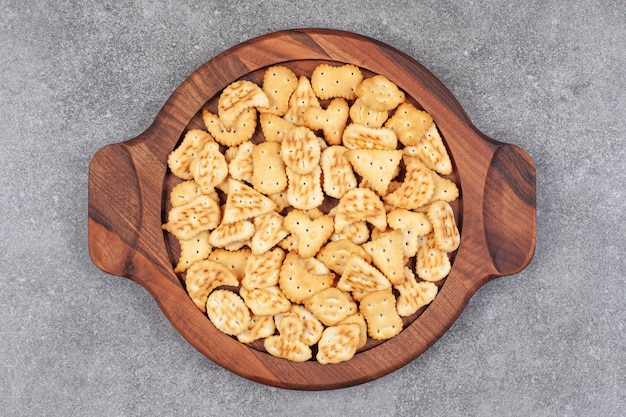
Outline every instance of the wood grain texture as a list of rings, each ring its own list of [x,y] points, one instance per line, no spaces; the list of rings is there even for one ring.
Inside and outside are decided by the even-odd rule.
[[[459,316],[471,296],[490,279],[519,272],[529,263],[534,253],[536,223],[534,162],[523,150],[487,137],[475,128],[455,98],[429,71],[404,53],[374,40],[350,33],[315,28],[274,33],[247,41],[217,56],[195,71],[169,98],[151,126],[137,138],[105,147],[94,155],[89,170],[88,245],[93,262],[105,272],[130,278],[147,289],[176,329],[196,348],[214,362],[243,377],[262,383],[290,389],[316,390],[340,388],[367,382],[392,372],[416,358],[440,338]],[[311,71],[318,62],[351,63],[370,73],[383,74],[397,84],[414,101],[433,116],[448,147],[455,167],[454,178],[462,194],[454,206],[461,232],[461,244],[453,259],[453,267],[433,303],[410,321],[400,335],[388,341],[369,346],[349,361],[333,365],[322,365],[313,361],[299,364],[276,358],[252,346],[244,345],[218,331],[190,300],[179,277],[173,271],[171,242],[161,228],[173,179],[167,170],[167,157],[189,127],[201,126],[199,115],[203,108],[214,108],[218,95],[225,86],[241,78],[259,82],[263,69],[280,63],[300,72]]]

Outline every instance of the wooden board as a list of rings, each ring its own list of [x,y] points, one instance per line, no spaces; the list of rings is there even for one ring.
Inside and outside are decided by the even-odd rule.
[[[89,167],[89,249],[93,262],[105,272],[130,278],[147,289],[176,329],[196,348],[212,361],[241,376],[257,382],[290,389],[317,390],[345,387],[373,380],[400,368],[420,355],[439,339],[458,317],[472,295],[489,280],[521,271],[530,261],[534,253],[536,237],[535,168],[532,159],[520,148],[491,139],[476,129],[452,94],[424,67],[407,55],[380,42],[351,33],[317,29],[301,29],[274,33],[247,41],[217,56],[195,71],[169,98],[151,126],[137,138],[104,147],[95,154]],[[409,319],[399,335],[383,343],[370,344],[349,361],[332,365],[322,365],[314,361],[295,363],[274,357],[253,346],[245,345],[215,329],[208,319],[189,299],[181,279],[173,270],[177,248],[162,230],[168,203],[168,192],[175,182],[167,169],[167,157],[189,127],[201,126],[200,112],[204,108],[213,108],[222,89],[233,81],[244,78],[259,82],[263,69],[276,64],[287,65],[298,73],[310,71],[320,62],[356,64],[367,73],[384,75],[393,81],[418,105],[432,115],[450,152],[454,165],[453,177],[462,194],[454,206],[461,234],[461,243],[453,258],[453,267],[432,304]]]

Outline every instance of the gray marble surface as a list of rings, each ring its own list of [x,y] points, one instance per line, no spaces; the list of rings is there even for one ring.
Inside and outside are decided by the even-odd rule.
[[[209,1],[34,1],[0,0],[0,185],[1,238],[0,249],[0,416],[137,416],[141,415],[230,416],[262,415],[465,416],[615,416],[626,414],[626,243],[626,123],[626,3],[622,1],[544,1],[510,2],[479,0],[469,2],[277,1],[236,3]],[[537,248],[532,263],[521,273],[493,281],[479,290],[456,323],[429,351],[396,372],[361,386],[322,392],[286,391],[242,379],[205,358],[177,334],[145,289],[127,279],[107,275],[92,265],[87,248],[87,170],[94,152],[108,144],[128,140],[145,130],[175,88],[202,64],[228,48],[253,37],[278,30],[299,27],[335,28],[370,36],[402,50],[430,69],[455,95],[478,128],[495,139],[520,146],[530,153],[537,165]]]

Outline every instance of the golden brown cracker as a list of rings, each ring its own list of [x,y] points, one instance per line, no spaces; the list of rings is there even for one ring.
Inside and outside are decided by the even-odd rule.
[[[315,256],[322,246],[328,239],[333,232],[334,222],[332,216],[324,215],[315,219],[311,220],[306,213],[296,209],[287,214],[283,224],[284,228],[293,235],[297,237],[297,251],[300,256],[304,258]]]
[[[296,314],[288,312],[282,314],[275,319],[279,334],[268,337],[264,340],[264,346],[267,352],[274,356],[287,359],[294,362],[304,362],[312,358],[312,353],[311,348],[299,339],[304,331],[304,324]]]
[[[340,233],[347,225],[363,220],[367,221],[382,231],[387,228],[386,213],[383,204],[379,197],[372,190],[366,189],[358,188],[349,191],[340,199],[335,217],[335,232]]]
[[[343,362],[352,358],[355,354],[359,344],[361,330],[359,324],[341,324],[328,327],[324,330],[321,338],[318,344],[318,351],[316,355],[317,361],[322,364],[337,363]]]
[[[251,343],[256,340],[272,336],[275,332],[276,327],[273,316],[256,316],[251,313],[251,319],[247,329],[242,332],[237,334],[237,339],[242,343]]]
[[[357,256],[354,256],[349,259],[344,271],[336,285],[338,289],[348,292],[357,291],[374,291],[385,290],[391,286],[390,282],[383,273],[376,268],[365,261],[364,259]]]
[[[343,145],[349,149],[380,149],[395,150],[397,146],[397,139],[394,131],[384,127],[376,128],[353,123],[346,126],[346,127],[343,133],[342,140]]]
[[[385,123],[385,127],[392,129],[396,134],[399,141],[406,146],[415,146],[433,123],[432,115],[422,110],[417,109],[411,103],[402,103],[397,108],[391,118]]]
[[[246,305],[254,315],[261,316],[273,316],[288,311],[292,305],[277,286],[271,286],[271,287],[248,289],[245,287],[241,287],[240,294]]]
[[[399,89],[397,85],[383,75],[377,75],[365,79],[357,86],[356,93],[366,106],[378,111],[386,111],[394,109],[405,100],[405,93]]]
[[[370,255],[360,246],[351,242],[347,239],[342,239],[327,243],[319,252],[316,258],[323,262],[327,267],[340,275],[344,273],[347,264],[350,259],[355,256],[363,258],[369,262],[371,259]]]
[[[252,188],[241,182],[231,178],[228,183],[229,190],[226,201],[222,221],[225,224],[248,219],[268,213],[274,210],[276,205],[272,200]]]
[[[257,123],[257,114],[255,109],[251,108],[247,108],[240,113],[233,122],[231,127],[227,128],[222,119],[217,115],[212,113],[205,109],[203,111],[203,121],[207,129],[213,136],[216,142],[226,146],[237,146],[250,140],[254,134]]]
[[[385,195],[388,187],[392,179],[397,176],[397,169],[404,153],[400,150],[389,150],[357,149],[347,151],[346,156],[354,169],[363,179],[367,180],[371,188],[375,190],[378,195]]]
[[[346,64],[342,66],[335,66],[327,64],[319,64],[313,71],[311,78],[311,84],[316,96],[323,100],[337,97],[351,100],[356,98],[356,89],[363,79],[363,76],[359,67],[351,64]]]
[[[287,179],[284,162],[281,156],[281,147],[279,143],[273,142],[263,142],[256,146],[252,154],[253,164],[253,173],[251,179],[251,183],[256,190],[267,195],[278,193],[286,189],[287,185]]]
[[[323,190],[326,195],[335,198],[341,198],[348,190],[356,188],[357,184],[356,178],[350,164],[345,156],[347,151],[346,147],[340,146],[330,146],[322,151],[320,159],[320,164],[323,174]]]
[[[292,123],[276,115],[268,114],[260,114],[260,123],[262,131],[266,141],[275,142],[282,142],[288,131],[292,129],[295,125]]]
[[[240,282],[243,278],[247,258],[250,256],[251,252],[249,248],[244,248],[237,250],[230,250],[218,248],[212,250],[208,257],[208,259],[218,263],[230,271]]]
[[[396,308],[400,316],[409,316],[417,312],[417,310],[433,301],[438,292],[438,288],[433,282],[417,282],[413,273],[408,267],[405,267],[405,277],[401,284],[393,286],[399,293],[396,304]]]
[[[460,243],[460,234],[456,224],[453,211],[449,203],[442,201],[436,201],[429,205],[427,215],[433,227],[434,238],[437,248],[445,252],[450,252],[456,250]]]
[[[194,303],[202,312],[206,312],[206,304],[208,295],[216,288],[220,286],[237,286],[239,283],[234,274],[223,266],[213,261],[207,259],[193,263],[187,271],[185,282],[186,289],[190,297]]]
[[[433,282],[440,281],[448,275],[451,269],[451,264],[446,252],[437,248],[434,237],[434,232],[426,236],[420,236],[418,239],[418,247],[415,270],[418,276],[423,280]]]
[[[269,104],[267,108],[259,108],[259,113],[270,113],[279,116],[283,116],[288,109],[289,99],[291,95],[298,85],[298,77],[287,67],[280,65],[268,67],[264,73],[262,89],[268,98]]]
[[[358,308],[355,302],[351,300],[350,295],[334,287],[330,287],[315,294],[307,299],[304,303],[305,308],[313,313],[313,315],[325,325],[330,326],[335,325],[347,317],[356,313]]]
[[[286,253],[280,248],[274,248],[273,250],[257,254],[250,255],[245,261],[244,276],[241,282],[242,286],[250,290],[257,288],[263,288],[277,285],[280,271]]]
[[[382,233],[375,239],[363,245],[363,249],[371,256],[373,264],[380,270],[393,285],[400,284],[404,278],[404,264],[403,241],[402,231],[398,230],[394,230]]]
[[[348,102],[342,98],[336,98],[329,103],[326,109],[315,107],[311,107],[305,110],[303,117],[304,125],[312,130],[322,130],[326,143],[333,145],[337,145],[341,143],[343,134],[349,114],[349,109]]]
[[[179,183],[174,186],[171,191],[170,196],[170,202],[173,207],[177,207],[186,204],[190,202],[203,193],[196,182],[192,180],[188,180]]]
[[[196,156],[189,167],[194,180],[198,185],[203,193],[208,194],[214,190],[215,186],[224,180],[228,174],[228,165],[222,153],[220,152],[219,147],[216,142],[208,142],[205,146]]]
[[[232,250],[236,250],[241,248],[254,234],[255,230],[254,224],[251,221],[244,220],[220,225],[212,231],[209,238],[209,242],[213,247],[220,248],[228,248]]]
[[[254,167],[253,162],[253,152],[256,146],[253,142],[243,142],[240,146],[228,148],[230,150],[235,149],[237,151],[228,164],[229,175],[236,180],[243,181],[250,183],[252,179]]]
[[[288,180],[287,197],[288,201],[292,207],[303,210],[308,210],[319,207],[324,202],[324,196],[321,184],[321,168],[316,165],[312,172],[305,174],[299,174],[286,167]]]
[[[316,107],[320,108],[321,106],[311,86],[310,80],[305,76],[300,76],[298,79],[298,84],[290,98],[288,108],[284,116],[284,119],[296,125],[300,126],[304,126],[304,114],[307,109],[311,107]]]
[[[377,291],[364,296],[360,303],[360,310],[364,317],[367,323],[369,336],[374,339],[379,340],[386,340],[400,333],[403,327],[403,322],[396,309],[396,300],[393,294],[387,291]]]
[[[168,166],[174,175],[182,179],[189,180],[193,178],[190,168],[191,163],[208,142],[213,142],[213,139],[209,133],[203,130],[197,129],[192,129],[187,131],[181,143],[168,155]]]
[[[332,273],[320,275],[314,274],[307,271],[305,264],[301,257],[295,252],[289,252],[286,257],[281,268],[279,276],[279,286],[288,299],[294,303],[300,304],[317,293],[332,286],[335,277]]]
[[[284,138],[280,147],[280,154],[286,167],[298,174],[307,174],[313,171],[314,168],[318,166],[321,153],[320,145],[314,133],[306,127],[302,126],[297,126],[290,130]]]
[[[205,259],[210,253],[212,249],[212,246],[209,242],[209,231],[204,231],[197,234],[192,238],[188,240],[180,240],[180,254],[178,263],[174,269],[174,272],[184,272],[195,262]]]
[[[265,108],[269,107],[269,99],[258,85],[248,80],[238,80],[228,85],[222,92],[218,100],[218,115],[224,126],[226,131],[230,131],[234,125],[236,120],[241,113],[254,107]]]
[[[352,122],[374,128],[381,128],[388,119],[389,115],[388,111],[377,111],[365,105],[361,99],[357,98],[350,108],[349,115]]]
[[[248,329],[251,319],[250,312],[243,300],[238,294],[228,290],[214,290],[208,297],[206,305],[206,311],[209,318],[216,328],[229,335],[236,335]]]
[[[192,238],[200,232],[213,229],[219,225],[221,212],[219,207],[211,197],[204,195],[198,197],[189,203],[172,208],[168,214],[168,222],[161,227],[166,230],[180,240],[188,240]]]
[[[274,211],[254,218],[255,232],[250,241],[250,247],[253,254],[261,254],[269,250],[286,237],[289,233],[283,226],[284,217]]]
[[[430,170],[416,157],[405,156],[404,158],[406,169],[405,178],[399,188],[383,197],[386,202],[398,208],[413,209],[419,208],[428,202],[434,193],[434,181]]]

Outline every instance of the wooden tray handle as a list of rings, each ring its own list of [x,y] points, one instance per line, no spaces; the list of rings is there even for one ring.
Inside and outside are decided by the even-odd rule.
[[[533,257],[536,243],[536,172],[533,160],[525,151],[515,145],[504,144],[496,149],[490,164],[484,190],[484,200],[483,215],[485,231],[485,239],[494,266],[500,275],[511,275],[519,272],[527,266]],[[506,206],[510,209],[501,209]]]
[[[142,208],[138,177],[129,150],[125,144],[112,144],[101,149],[94,155],[89,168],[89,221],[89,241],[90,255],[95,265],[105,272],[120,276],[127,276],[138,244]]]

